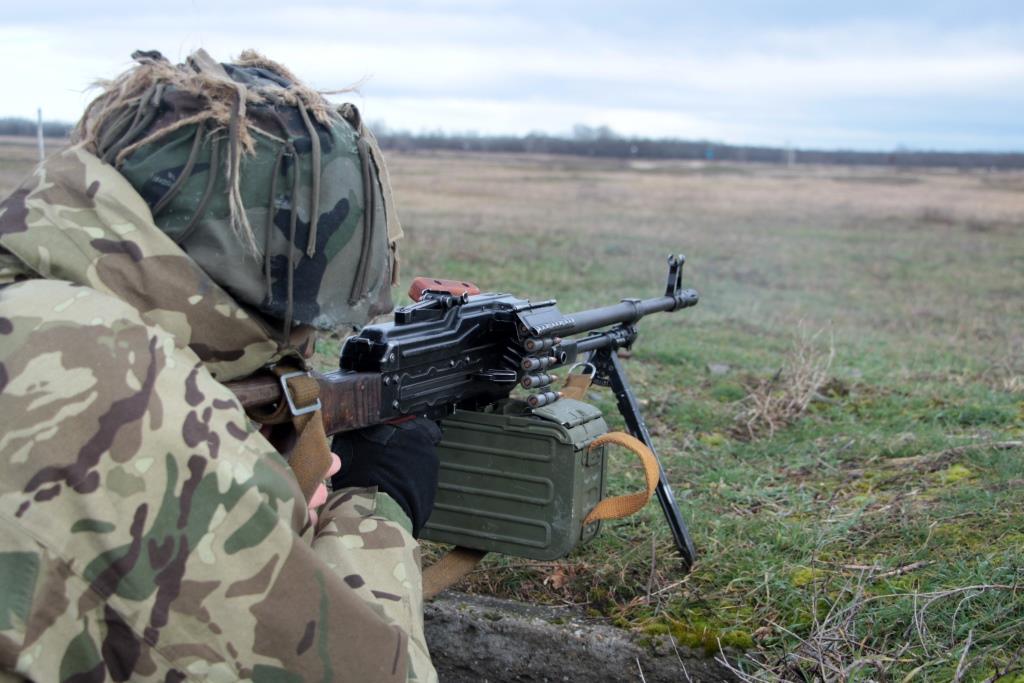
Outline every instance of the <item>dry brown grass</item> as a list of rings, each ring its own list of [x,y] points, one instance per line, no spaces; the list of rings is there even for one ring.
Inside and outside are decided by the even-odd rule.
[[[852,343],[868,338],[864,329],[913,344],[907,357],[944,350],[978,359],[994,388],[1019,388],[1024,373],[1020,354],[1024,341],[1024,199],[1024,172],[1000,172],[812,166],[781,167],[772,165],[666,161],[605,160],[558,156],[440,153],[388,154],[398,207],[406,227],[403,275],[437,274],[481,280],[478,284],[543,298],[555,291],[570,308],[644,290],[662,276],[661,254],[684,250],[689,258],[686,280],[705,295],[692,316],[703,321],[743,323],[753,335],[765,329],[792,329],[801,319],[818,328],[831,324],[841,338]],[[0,140],[0,196],[14,188],[36,163],[32,140]],[[593,272],[609,275],[594,286]],[[916,372],[912,362],[895,372]]]
[[[8,193],[15,189],[32,170],[38,161],[38,154],[35,138],[0,136],[0,198],[6,197]],[[48,154],[56,150],[56,143],[52,140],[46,140]]]
[[[933,214],[943,216],[948,226],[974,218],[980,221],[1021,221],[1024,207],[1019,193],[986,181],[986,172],[964,173],[939,169],[907,171],[890,169],[816,166],[724,165],[682,161],[638,162],[527,155],[467,155],[439,153],[389,156],[401,208],[414,211],[450,208],[455,197],[462,202],[459,213],[478,220],[497,215],[500,223],[541,231],[567,221],[587,217],[586,230],[603,233],[628,231],[629,235],[660,236],[666,228],[699,238],[702,231],[727,221],[742,224],[759,217],[772,223],[822,217],[832,226],[838,217],[851,228],[851,223],[905,217],[912,219]],[[866,176],[872,182],[849,182]],[[1024,178],[1024,173],[1004,174]]]
[[[860,634],[870,604],[908,596],[903,594],[871,595],[869,586],[872,581],[884,576],[867,568],[828,595],[816,596],[815,603],[828,603],[823,615],[815,608],[809,635],[794,638],[800,643],[797,648],[778,659],[746,659],[746,672],[736,667],[721,653],[717,660],[743,683],[766,683],[770,681],[812,681],[826,683],[842,683],[859,680],[903,680],[926,679],[926,664],[921,664],[905,676],[896,675],[900,666],[915,661],[907,654],[913,649],[940,650],[932,653],[936,660],[949,651],[959,655],[950,680],[958,682],[964,679],[975,662],[972,650],[974,631],[969,631],[963,642],[937,643],[925,626],[929,610],[954,607],[951,617],[954,621],[966,602],[989,593],[1015,593],[1020,586],[1003,584],[982,584],[935,591],[910,593],[915,605],[911,628],[907,629],[902,642],[890,644],[884,651],[869,646]],[[972,675],[971,680],[997,681],[1014,668],[1022,653],[1017,653],[1011,664],[982,677]],[[774,629],[796,636],[780,625],[773,624]]]
[[[541,252],[574,276],[605,268],[616,275],[612,285],[636,287],[655,277],[663,265],[650,255],[684,249],[689,258],[688,281],[705,293],[698,316],[739,319],[760,327],[793,326],[802,319],[819,328],[832,322],[842,339],[859,339],[864,328],[974,354],[984,351],[993,360],[1024,342],[1024,332],[1018,324],[1024,310],[1024,172],[993,173],[927,169],[908,171],[880,168],[745,165],[674,161],[638,162],[548,156],[544,155],[391,154],[392,179],[408,235],[406,264],[420,272],[458,272],[460,277],[480,277],[510,260],[526,264]],[[562,282],[550,273],[526,274],[500,286],[559,286]]]
[[[813,400],[829,400],[821,395],[829,380],[829,371],[835,357],[834,339],[823,330],[812,333],[802,328],[798,337],[779,370],[771,377],[750,380],[748,395],[740,401],[742,408],[737,415],[733,434],[739,438],[752,439],[761,436],[771,437],[780,428],[793,422],[805,414]]]

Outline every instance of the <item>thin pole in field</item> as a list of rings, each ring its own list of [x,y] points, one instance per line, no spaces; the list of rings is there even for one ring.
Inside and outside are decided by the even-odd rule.
[[[45,161],[45,151],[43,131],[43,122],[41,108],[37,108],[37,138],[39,158],[40,162]]]

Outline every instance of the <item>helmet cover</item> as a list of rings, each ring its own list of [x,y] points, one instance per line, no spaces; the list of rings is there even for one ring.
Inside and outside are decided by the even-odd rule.
[[[362,326],[373,316],[390,311],[395,246],[388,234],[386,198],[391,194],[366,140],[373,135],[365,131],[353,106],[345,107],[346,116],[299,82],[285,68],[250,52],[235,64],[217,64],[200,51],[185,64],[172,67],[156,53],[135,53],[142,69],[155,64],[130,124],[122,124],[119,138],[115,121],[91,125],[98,155],[113,163],[151,207],[155,223],[215,280],[241,302],[283,325],[286,334],[295,323],[329,330]]]

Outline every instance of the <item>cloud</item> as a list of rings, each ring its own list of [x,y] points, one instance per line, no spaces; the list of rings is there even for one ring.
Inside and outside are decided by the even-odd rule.
[[[19,8],[0,30],[0,61],[21,66],[7,73],[7,91],[22,93],[16,102],[6,97],[0,115],[30,115],[40,104],[50,117],[74,120],[88,99],[79,93],[92,79],[125,69],[132,49],[157,47],[175,60],[202,46],[221,59],[251,46],[286,64],[320,89],[337,88],[368,77],[357,96],[366,116],[398,128],[464,130],[487,132],[566,131],[575,123],[606,124],[622,132],[775,144],[788,140],[797,145],[961,147],[968,144],[1007,149],[1024,147],[1024,43],[1024,18],[1018,10],[997,22],[998,9],[981,2],[973,15],[939,2],[927,16],[867,2],[859,16],[847,16],[830,7],[780,3],[773,10],[725,8],[718,11],[640,1],[619,12],[600,4],[519,2],[387,2],[345,6],[311,3],[295,5],[231,0],[165,8],[126,3],[68,4],[63,12]]]

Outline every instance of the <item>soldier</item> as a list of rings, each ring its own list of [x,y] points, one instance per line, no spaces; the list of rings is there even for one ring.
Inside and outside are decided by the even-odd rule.
[[[200,50],[176,66],[155,52],[136,52],[137,65],[104,87],[79,124],[71,147],[48,160],[0,206],[0,665],[9,677],[51,681],[156,680],[352,681],[437,680],[424,643],[419,558],[414,535],[431,511],[436,475],[437,425],[421,420],[375,428],[335,442],[346,468],[338,474],[311,398],[260,420],[281,425],[259,428],[222,383],[271,367],[300,383],[316,330],[351,329],[390,309],[400,231],[380,150],[353,106],[336,108],[281,66],[251,51],[220,65]],[[329,496],[321,481],[333,473],[335,490]]]

